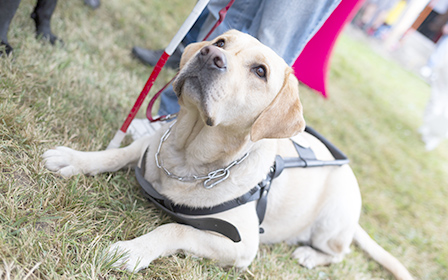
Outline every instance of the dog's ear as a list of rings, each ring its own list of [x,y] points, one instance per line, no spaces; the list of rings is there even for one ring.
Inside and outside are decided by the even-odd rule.
[[[194,43],[190,44],[185,48],[181,58],[180,65],[180,69],[182,69],[184,65],[188,62],[197,51],[201,49],[209,43],[210,42],[204,41],[202,42]]]
[[[251,129],[251,140],[254,142],[264,138],[284,138],[291,137],[304,130],[305,126],[305,122],[302,111],[302,106],[299,98],[298,87],[298,81],[292,72],[292,68],[288,68],[285,74],[285,77],[283,85],[280,91],[271,103],[258,117],[255,121]]]

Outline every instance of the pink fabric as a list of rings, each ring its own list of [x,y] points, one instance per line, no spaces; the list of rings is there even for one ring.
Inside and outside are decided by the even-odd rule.
[[[302,52],[295,62],[292,67],[294,69],[296,77],[303,83],[313,89],[321,93],[326,98],[327,96],[326,85],[329,62],[335,42],[346,23],[351,21],[354,16],[361,6],[364,0],[343,0],[333,12],[324,24],[311,40],[307,44]]]

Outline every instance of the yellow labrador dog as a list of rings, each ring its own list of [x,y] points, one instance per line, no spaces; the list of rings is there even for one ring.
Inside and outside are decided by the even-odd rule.
[[[205,209],[224,204],[246,195],[269,174],[276,156],[298,156],[289,138],[297,135],[302,146],[311,146],[318,159],[331,160],[333,154],[316,138],[303,132],[305,125],[298,93],[298,83],[290,68],[279,56],[251,36],[235,31],[230,31],[212,41],[193,44],[186,48],[181,61],[181,70],[174,84],[181,108],[176,121],[167,124],[151,136],[146,136],[123,148],[94,152],[82,152],[63,147],[50,150],[43,154],[46,167],[64,176],[115,171],[129,165],[145,165],[143,177],[151,184],[156,192],[169,200],[174,206]],[[165,224],[146,234],[133,240],[117,242],[111,246],[110,252],[128,252],[117,264],[131,271],[146,268],[154,259],[181,251],[216,260],[222,265],[247,268],[255,257],[260,243],[288,242],[301,245],[292,254],[300,264],[308,268],[340,262],[347,253],[353,240],[398,279],[413,279],[405,267],[370,238],[358,224],[361,206],[359,187],[350,167],[346,164],[341,166],[285,169],[270,185],[263,221],[260,226],[257,211],[260,201],[256,199],[225,211],[197,216],[177,215],[191,219],[210,218],[226,222],[236,229],[240,240],[233,240],[213,230],[198,229],[194,226],[177,223]]]

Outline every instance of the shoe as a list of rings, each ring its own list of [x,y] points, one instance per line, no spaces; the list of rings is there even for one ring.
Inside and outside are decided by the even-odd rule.
[[[159,59],[162,55],[164,52],[164,50],[151,50],[135,46],[135,47],[132,48],[132,53],[134,57],[135,57],[145,64],[152,66],[155,66]],[[170,56],[165,65],[166,67],[170,68],[175,69],[179,68],[181,53],[177,48],[174,53]]]
[[[13,49],[9,44],[2,41],[0,43],[0,58],[4,53],[6,57],[7,56],[13,51]],[[3,45],[4,47],[4,48],[2,47]]]
[[[84,3],[94,9],[98,8],[100,5],[100,0],[84,0]]]
[[[149,122],[149,120],[145,118],[146,119],[134,119],[129,126],[127,132],[127,134],[131,135],[134,141],[145,136],[149,135],[153,135],[155,134],[157,130],[159,130],[164,122],[152,122],[154,123]]]
[[[37,12],[34,11],[31,15],[31,18],[35,21],[36,27],[36,38],[38,39],[42,39],[49,42],[53,45],[57,44],[55,43],[57,42],[62,45],[64,44],[62,40],[56,36],[51,32],[50,23],[51,22],[47,19],[42,20],[39,16]]]

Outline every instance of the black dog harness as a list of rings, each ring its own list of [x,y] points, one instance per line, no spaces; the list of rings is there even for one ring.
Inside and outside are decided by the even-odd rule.
[[[136,167],[135,170],[137,180],[141,186],[144,196],[172,218],[176,222],[189,225],[199,229],[213,231],[221,234],[236,242],[240,242],[241,238],[238,231],[235,226],[228,222],[220,219],[212,218],[191,218],[186,216],[196,216],[209,215],[223,212],[252,201],[257,201],[256,209],[260,225],[264,219],[267,205],[267,196],[273,179],[279,176],[285,168],[302,167],[341,166],[349,162],[346,156],[335,146],[312,128],[307,126],[305,131],[316,137],[327,147],[335,159],[328,161],[323,161],[316,159],[314,152],[309,148],[304,147],[291,140],[293,143],[299,155],[299,157],[283,158],[277,154],[274,164],[271,166],[270,171],[264,179],[244,195],[234,199],[212,207],[196,208],[182,205],[178,205],[156,191],[152,185],[144,177],[146,166],[147,149],[144,154],[141,167]],[[265,232],[260,227],[260,233]]]

